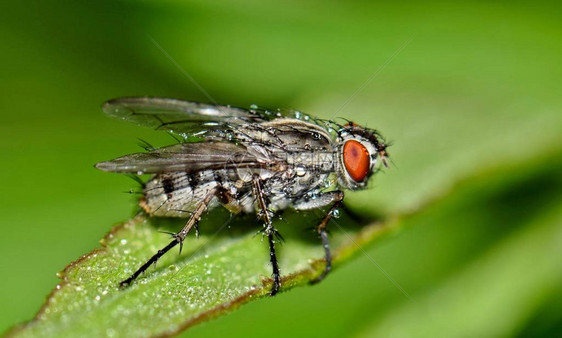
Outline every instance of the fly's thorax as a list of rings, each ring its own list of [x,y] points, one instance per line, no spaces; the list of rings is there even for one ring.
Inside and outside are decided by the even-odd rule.
[[[332,137],[324,128],[312,123],[290,118],[284,118],[258,124],[245,125],[237,135],[239,137],[252,139],[252,140],[278,146],[282,146],[287,149],[293,148],[298,149],[306,146],[306,144],[312,148],[319,149],[324,147],[328,147]]]
[[[276,173],[283,173],[283,179],[306,176],[310,173],[318,174],[333,173],[336,168],[336,153],[332,137],[325,129],[313,123],[289,118],[284,118],[264,123],[246,125],[238,131],[236,137],[246,148],[249,155],[264,164],[265,173],[261,177],[267,180],[269,171]]]
[[[236,131],[236,139],[247,148],[248,153],[264,163],[281,162],[288,162],[288,157],[292,157],[291,161],[296,162],[300,160],[297,158],[301,153],[328,152],[333,151],[332,137],[327,133],[325,129],[315,124],[294,119],[284,118],[264,123],[244,125],[240,129]]]

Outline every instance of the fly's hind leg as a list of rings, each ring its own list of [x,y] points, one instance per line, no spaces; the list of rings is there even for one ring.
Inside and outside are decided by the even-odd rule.
[[[276,237],[281,241],[282,237],[273,226],[271,216],[271,212],[267,207],[266,201],[262,190],[259,175],[255,175],[252,182],[253,193],[260,210],[259,214],[264,221],[265,225],[265,233],[268,237],[270,260],[272,267],[273,283],[270,294],[272,296],[279,292],[281,286],[280,275],[280,271],[275,249]]]
[[[192,227],[197,226],[197,224],[201,218],[202,213],[206,210],[208,206],[216,195],[217,191],[217,188],[212,188],[207,194],[202,201],[198,205],[185,225],[178,233],[172,235],[174,239],[166,246],[162,248],[128,278],[120,282],[120,287],[125,287],[130,285],[137,277],[148,269],[151,265],[156,263],[158,259],[178,244],[180,245],[180,253],[183,246],[183,242]]]

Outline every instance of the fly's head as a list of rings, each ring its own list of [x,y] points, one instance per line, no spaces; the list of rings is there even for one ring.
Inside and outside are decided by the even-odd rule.
[[[338,177],[338,181],[341,186],[353,190],[357,190],[366,187],[367,182],[372,175],[378,170],[377,161],[388,168],[388,154],[386,150],[387,146],[380,134],[374,130],[362,127],[354,123],[350,122],[341,127],[338,133],[338,148],[339,154]]]

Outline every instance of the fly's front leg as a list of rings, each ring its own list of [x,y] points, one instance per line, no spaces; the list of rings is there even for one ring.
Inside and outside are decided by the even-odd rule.
[[[322,273],[317,277],[310,282],[314,284],[319,282],[324,279],[331,270],[332,265],[332,259],[329,242],[328,235],[326,228],[328,223],[334,215],[334,213],[342,204],[341,200],[337,200],[332,206],[329,211],[322,220],[317,227],[317,232],[321,238],[323,247],[325,252],[325,258],[326,264],[324,269]],[[342,200],[343,198],[343,194],[341,194]]]
[[[218,188],[212,188],[207,194],[203,200],[197,207],[183,228],[177,233],[173,235],[174,239],[167,246],[160,250],[154,255],[128,278],[120,282],[120,287],[125,287],[129,285],[141,274],[148,269],[151,265],[156,263],[158,259],[178,244],[180,244],[180,253],[183,246],[183,242],[191,229],[193,227],[200,221],[202,213],[206,210],[208,206],[216,194]]]
[[[265,234],[267,235],[268,239],[270,255],[270,261],[272,266],[273,284],[270,294],[272,296],[278,293],[281,285],[280,278],[280,271],[275,249],[275,237],[282,238],[273,226],[269,210],[268,210],[261,186],[259,175],[254,176],[252,183],[253,192],[259,206],[262,219],[264,220],[265,226]]]
[[[328,223],[334,215],[336,209],[342,206],[342,203],[344,195],[342,191],[333,191],[331,192],[323,193],[313,200],[304,201],[300,201],[295,204],[295,209],[300,210],[306,210],[321,207],[333,203],[328,212],[317,226],[316,230],[322,242],[325,253],[325,258],[326,264],[322,273],[310,283],[317,283],[324,279],[331,270],[332,260],[328,236],[327,227]]]

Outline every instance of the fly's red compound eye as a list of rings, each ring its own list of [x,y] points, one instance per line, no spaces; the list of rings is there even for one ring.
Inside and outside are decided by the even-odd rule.
[[[349,140],[344,144],[343,155],[343,160],[345,167],[351,178],[357,182],[363,181],[367,176],[370,165],[370,156],[368,150],[360,142],[353,140]]]

